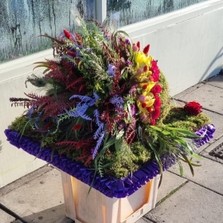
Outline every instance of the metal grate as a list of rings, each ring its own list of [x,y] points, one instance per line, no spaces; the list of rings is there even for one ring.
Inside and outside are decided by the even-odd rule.
[[[223,159],[223,142],[220,144],[215,148],[211,151],[210,150],[209,155],[222,159]]]

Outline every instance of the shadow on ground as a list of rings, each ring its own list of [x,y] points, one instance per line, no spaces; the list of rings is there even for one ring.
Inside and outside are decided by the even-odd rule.
[[[64,209],[64,205],[59,205],[54,207],[53,207],[49,209],[44,210],[40,212],[32,214],[32,215],[27,216],[23,216],[23,219],[29,223],[75,223],[72,220],[66,217],[65,218]],[[16,220],[12,222],[10,223],[21,223],[21,221],[20,220]]]

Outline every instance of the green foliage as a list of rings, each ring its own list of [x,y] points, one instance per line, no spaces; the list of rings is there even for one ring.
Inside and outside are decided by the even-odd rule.
[[[197,130],[206,124],[210,122],[210,120],[208,116],[203,113],[201,113],[195,116],[191,115],[188,115],[184,109],[180,107],[172,107],[169,112],[165,119],[164,119],[163,123],[168,126],[173,127],[185,129],[192,131],[196,131]]]
[[[28,135],[33,133],[31,133],[33,128],[33,127],[30,121],[27,117],[27,116],[22,115],[24,116],[17,117],[14,121],[13,121],[9,127],[9,128],[19,132],[22,135],[30,136]]]
[[[160,96],[162,101],[161,111],[161,115],[160,116],[157,125],[161,124],[168,114],[170,110],[171,105],[170,98],[171,100],[169,93],[169,89],[168,84],[165,77],[161,71],[160,76],[160,83],[162,86],[162,91]]]
[[[179,159],[187,163],[189,166],[192,174],[194,174],[192,159],[188,157],[193,157],[194,153],[193,148],[189,142],[189,139],[194,139],[199,138],[196,134],[186,129],[171,127],[163,125],[164,126],[157,127],[159,126],[151,126],[146,129],[146,131],[149,136],[146,140],[146,141],[150,147],[153,151],[156,159],[160,167],[161,173],[162,171],[162,164],[160,158],[161,154],[173,154]]]
[[[150,151],[144,147],[142,143],[138,142],[135,142],[131,144],[131,150],[134,155],[134,162],[136,162],[138,164],[142,164],[146,162],[150,159],[151,159],[151,151]]]
[[[101,152],[97,157],[96,159],[97,165],[96,171],[103,176],[105,172],[118,178],[125,177],[129,175],[129,173],[133,172],[140,168],[141,165],[151,159],[151,152],[138,142],[132,143],[130,147],[123,139],[117,140],[113,139],[104,144],[104,146]]]

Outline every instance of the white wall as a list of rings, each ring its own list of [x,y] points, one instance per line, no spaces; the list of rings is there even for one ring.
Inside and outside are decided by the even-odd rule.
[[[212,0],[192,6],[182,10],[128,26],[124,28],[135,41],[140,40],[143,45],[151,43],[151,53],[155,58],[159,60],[159,65],[167,77],[171,88],[171,94],[176,94],[204,79],[217,73],[222,66],[223,60],[222,56],[223,52],[223,0]],[[27,76],[32,73],[33,63],[50,57],[52,53],[51,49],[33,55],[2,64],[0,64],[0,93],[1,97],[0,116],[0,139],[3,143],[0,155],[0,187],[5,185],[36,169],[45,163],[38,160],[22,151],[16,149],[7,142],[3,132],[4,130],[15,117],[22,113],[23,108],[11,108],[9,101],[9,97],[23,97],[23,92],[27,92],[31,89],[25,89],[24,82]]]
[[[212,0],[202,3],[171,13],[145,21],[140,22],[132,25],[126,26],[125,29],[135,41],[140,40],[143,45],[151,44],[151,53],[153,57],[159,61],[159,66],[166,76],[170,86],[171,94],[174,95],[199,82],[200,81],[218,73],[222,67],[223,63],[223,0]]]
[[[2,142],[2,149],[0,152],[0,188],[13,181],[35,170],[45,164],[44,162],[37,159],[33,156],[29,155],[23,151],[18,149],[7,142],[4,133],[4,131],[11,122],[16,117],[22,114],[25,108],[21,107],[11,107],[9,100],[10,97],[24,97],[24,92],[32,92],[32,87],[30,83],[28,86],[28,90],[25,86],[25,81],[28,75],[32,74],[34,65],[33,64],[34,61],[42,61],[48,55],[53,51],[50,50],[35,54],[34,56],[29,56],[9,62],[0,65],[0,93],[1,97],[0,116],[0,139]]]

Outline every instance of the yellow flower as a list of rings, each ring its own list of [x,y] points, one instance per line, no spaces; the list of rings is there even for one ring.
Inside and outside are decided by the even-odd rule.
[[[154,100],[153,95],[148,95],[146,96],[145,97],[145,101],[146,107],[150,107],[148,108],[152,107],[155,101],[155,98]]]
[[[151,89],[155,86],[156,82],[150,81],[148,82],[140,83],[140,86],[143,90],[143,95],[145,95],[145,96],[150,93]]]
[[[150,66],[150,65],[152,58],[153,57],[145,55],[143,52],[135,52],[135,60],[137,67],[146,66],[144,65]]]
[[[152,74],[151,71],[148,71],[141,73],[137,75],[136,76],[137,80],[140,82],[148,82],[149,80],[149,78],[151,75]]]
[[[149,108],[150,110],[153,105],[155,101],[154,96],[153,98],[153,94],[149,93],[150,94],[143,93],[139,98],[137,102],[137,105],[140,111],[145,114],[148,114],[149,111],[148,110]]]

